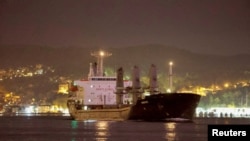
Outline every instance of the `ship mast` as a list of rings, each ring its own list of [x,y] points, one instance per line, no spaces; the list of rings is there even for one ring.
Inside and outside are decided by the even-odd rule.
[[[150,94],[154,94],[158,93],[158,89],[157,78],[157,72],[156,67],[153,63],[150,68],[149,76],[150,78],[149,84],[149,88]]]
[[[173,69],[172,71],[173,62],[171,62],[173,61],[169,62],[169,89],[171,93],[173,90]]]
[[[143,91],[141,87],[140,78],[140,71],[138,67],[139,66],[134,66],[132,76],[132,97],[133,95],[132,101],[133,105],[135,105],[139,97],[140,99],[142,96]]]
[[[96,74],[97,72],[96,76],[104,76],[103,67],[103,59],[106,57],[108,57],[112,55],[113,54],[108,52],[102,51],[97,51],[99,52],[95,52],[91,53],[91,56],[93,56],[97,58],[97,70]]]

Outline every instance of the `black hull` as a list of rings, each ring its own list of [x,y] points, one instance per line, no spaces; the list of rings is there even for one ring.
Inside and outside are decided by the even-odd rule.
[[[201,96],[196,94],[188,93],[173,93],[169,94],[160,94],[148,96],[144,99],[136,101],[138,102],[131,109],[131,110],[129,118],[131,120],[164,120],[174,118],[181,118],[185,119],[192,120],[193,117],[195,113],[196,108],[198,105]]]

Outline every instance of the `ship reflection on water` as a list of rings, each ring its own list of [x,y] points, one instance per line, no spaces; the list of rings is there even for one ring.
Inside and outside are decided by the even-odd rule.
[[[191,141],[207,141],[207,124],[245,124],[250,123],[250,118],[195,118],[193,122],[167,121],[151,122],[127,120],[129,121],[114,121],[92,120],[82,121],[70,120],[69,117],[59,116],[0,116],[0,131],[1,141],[47,141],[53,141],[57,140],[62,141],[130,141],[138,140],[145,141]]]
[[[203,141],[206,140],[205,129],[204,127],[198,127],[202,125],[197,126],[196,123],[192,122],[173,121],[157,122],[133,121],[122,121],[124,122],[116,121],[109,121],[91,120],[81,121],[71,120],[71,130],[72,128],[71,134],[72,136],[71,141],[84,140],[82,139],[102,141],[113,140],[125,141],[130,140],[142,140],[149,141],[154,140],[161,141],[170,141],[191,139],[194,135],[196,139]]]
[[[96,134],[97,138],[98,136],[97,140],[103,141],[107,140],[109,135],[110,135],[108,129],[109,129],[109,125],[107,121],[101,121],[97,123],[96,126],[97,131]]]
[[[176,131],[175,133],[176,123],[172,122],[169,123],[167,123],[166,122],[165,127],[167,131],[166,136],[166,140],[169,141],[174,141],[176,137]]]
[[[71,120],[71,128],[73,129],[72,136],[75,136],[70,140],[73,141],[77,141],[75,140],[79,139],[79,130],[81,130],[81,128],[85,129],[86,131],[80,134],[85,135],[87,138],[92,136],[92,134],[95,138],[95,140],[102,141],[106,141],[110,135],[109,127],[110,121],[101,121],[91,120],[81,121]],[[91,128],[94,127],[95,132],[90,132],[92,131]]]

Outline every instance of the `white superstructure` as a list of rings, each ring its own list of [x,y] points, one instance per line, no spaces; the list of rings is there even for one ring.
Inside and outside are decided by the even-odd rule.
[[[104,77],[91,77],[87,80],[78,80],[74,81],[74,85],[75,85],[78,87],[77,96],[80,101],[83,102],[84,105],[115,105],[116,103],[116,93],[115,95],[116,87],[116,77],[106,77],[102,76]],[[123,103],[130,102],[128,94],[125,94],[123,98]],[[133,84],[129,81],[124,81],[124,87],[132,86],[130,85]]]
[[[90,55],[97,57],[97,61],[100,63],[101,66],[98,66],[99,64],[95,63],[94,64],[90,63],[90,67],[88,77],[88,79],[84,80],[75,80],[72,85],[77,86],[77,90],[72,98],[73,99],[77,100],[79,104],[87,106],[93,105],[91,106],[98,105],[116,105],[117,103],[117,97],[116,90],[117,80],[116,82],[117,77],[116,76],[112,77],[108,76],[104,76],[103,71],[103,61],[104,57],[108,57],[112,54],[105,52],[101,51],[98,55],[98,53],[93,53]],[[131,102],[131,99],[128,94],[123,94],[122,96],[122,100],[123,104],[127,104]],[[124,88],[133,86],[131,81],[123,81]]]

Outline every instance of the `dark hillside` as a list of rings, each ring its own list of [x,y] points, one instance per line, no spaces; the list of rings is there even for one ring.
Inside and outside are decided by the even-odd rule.
[[[98,48],[63,48],[41,47],[28,46],[24,47],[0,47],[0,71],[1,79],[0,83],[1,89],[0,95],[3,96],[4,93],[9,92],[22,96],[23,103],[29,103],[34,98],[41,101],[38,102],[52,102],[58,97],[57,93],[59,84],[64,83],[68,80],[80,79],[84,77],[86,78],[89,70],[89,63],[97,61],[95,57],[90,56],[90,53],[99,50]],[[133,66],[136,65],[140,67],[141,75],[144,76],[148,74],[149,68],[152,63],[156,65],[158,69],[159,79],[159,86],[165,88],[168,84],[168,65],[169,61],[173,61],[174,85],[177,90],[189,86],[200,86],[209,87],[213,84],[224,84],[224,82],[239,82],[242,80],[250,80],[250,55],[221,56],[215,55],[207,55],[199,54],[176,48],[159,45],[145,45],[143,46],[138,46],[122,48],[103,48],[103,49],[112,53],[112,56],[104,60],[104,69],[114,71],[120,67],[124,67],[125,73],[130,74]],[[42,75],[37,75],[33,77],[16,77],[15,73],[17,72],[18,68],[30,68],[30,66],[34,66],[37,64],[41,64],[45,66],[50,66],[56,71],[48,71]],[[147,85],[145,79],[143,84]]]
[[[250,71],[250,65],[248,61],[250,59],[250,55],[223,56],[198,54],[184,50],[176,48],[160,45],[146,45],[142,46],[137,46],[118,49],[119,48],[104,48],[113,54],[111,57],[105,59],[105,67],[111,68],[115,69],[119,67],[124,67],[125,71],[129,71],[134,65],[138,65],[143,71],[147,72],[152,63],[158,66],[159,73],[167,73],[169,60],[174,62],[174,72],[179,75],[190,74],[199,75],[201,79],[221,78],[228,77],[240,77],[240,75]],[[76,77],[80,77],[87,75],[90,62],[96,61],[94,57],[90,56],[90,52],[96,51],[99,49],[83,48],[62,48],[40,47],[28,47],[11,47],[5,48],[1,47],[0,50],[1,60],[0,69],[33,65],[38,63],[55,67],[58,74],[67,75],[72,75]]]

